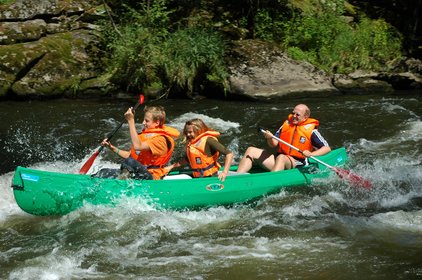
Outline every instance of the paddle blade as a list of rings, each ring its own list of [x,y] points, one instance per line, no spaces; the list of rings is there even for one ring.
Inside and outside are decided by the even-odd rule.
[[[134,106],[133,111],[136,111],[137,108],[144,103],[144,96],[142,93],[139,98],[139,100],[135,107]]]
[[[351,173],[350,171],[338,168],[335,168],[334,170],[339,177],[343,179],[348,180],[351,185],[362,187],[366,189],[371,189],[372,187],[372,183],[368,180],[367,180],[356,174]]]
[[[95,160],[99,154],[100,152],[100,150],[97,150],[85,163],[82,167],[79,172],[79,174],[86,174],[89,170],[93,164]]]

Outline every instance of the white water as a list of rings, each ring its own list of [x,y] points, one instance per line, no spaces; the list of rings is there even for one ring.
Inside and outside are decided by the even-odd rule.
[[[371,191],[361,190],[349,185],[334,174],[326,181],[328,185],[288,192],[284,191],[262,199],[255,204],[227,208],[219,207],[198,211],[157,211],[139,199],[123,198],[116,208],[88,205],[63,217],[35,217],[22,212],[15,203],[10,185],[13,172],[0,174],[0,278],[5,279],[304,279],[417,279],[422,276],[421,258],[422,246],[422,161],[420,141],[422,137],[421,111],[417,111],[410,105],[420,99],[382,98],[374,100],[344,102],[344,111],[365,109],[367,115],[361,120],[356,120],[356,116],[338,119],[330,113],[337,104],[325,103],[327,115],[317,108],[315,113],[325,119],[327,138],[332,145],[343,144],[352,158],[348,170],[372,180],[375,188]],[[211,104],[192,112],[170,115],[169,124],[181,129],[188,118],[201,117],[207,124],[223,133],[225,144],[236,153],[236,163],[249,142],[259,146],[264,143],[253,130],[258,120],[270,126],[262,116],[270,111],[275,115],[284,114],[288,105],[251,104],[247,123],[240,107],[237,114],[218,114],[216,110],[232,111],[233,103],[226,109]],[[17,147],[23,148],[37,162],[26,165],[31,168],[61,172],[77,173],[81,165],[97,148],[94,143],[84,157],[77,160],[62,159],[63,153],[70,153],[75,145],[71,139],[51,140],[58,138],[54,128],[43,134],[41,123],[35,122],[35,132],[29,128],[7,132],[8,137],[3,143],[6,149],[17,151]],[[117,157],[104,151],[96,160],[91,173],[103,167],[118,167]],[[107,113],[100,119],[105,133],[114,126]],[[123,146],[127,143],[125,132],[113,140]],[[357,130],[352,124],[357,121],[359,130],[365,128],[365,118],[372,133]],[[45,148],[45,143],[38,143],[40,138],[54,143]]]

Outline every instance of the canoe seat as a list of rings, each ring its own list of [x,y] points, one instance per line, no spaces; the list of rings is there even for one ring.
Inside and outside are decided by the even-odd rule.
[[[168,175],[163,178],[163,180],[169,180],[186,179],[192,179],[192,177],[190,175],[186,174],[179,174],[175,175]]]

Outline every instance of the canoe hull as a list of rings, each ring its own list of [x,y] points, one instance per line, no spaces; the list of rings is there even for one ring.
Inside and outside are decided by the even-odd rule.
[[[141,181],[135,180],[123,180],[96,178],[89,175],[67,174],[36,170],[21,167],[17,167],[12,182],[16,202],[23,211],[35,215],[63,215],[81,207],[86,203],[96,205],[102,204],[111,205],[116,205],[121,197],[139,197],[143,199],[149,204],[160,209],[173,209],[177,210],[192,209],[222,205],[232,205],[238,203],[246,203],[266,195],[278,192],[284,188],[310,185],[314,179],[328,177],[332,172],[325,167],[313,161],[307,168],[299,168],[277,172],[269,172],[239,175],[227,177],[224,183],[220,182],[217,177],[194,179],[166,180],[145,180]],[[342,148],[318,158],[331,165],[336,166],[344,165],[348,159],[346,151]]]

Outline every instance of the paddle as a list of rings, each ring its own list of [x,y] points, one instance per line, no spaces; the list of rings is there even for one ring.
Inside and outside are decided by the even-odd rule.
[[[104,146],[100,146],[100,147],[85,163],[82,167],[79,172],[79,174],[85,174],[88,172],[92,165],[95,160],[102,150],[103,150]],[[108,142],[121,127],[125,122],[127,120],[123,120],[107,137],[107,140]],[[134,112],[144,101],[144,95],[141,94],[137,103],[134,107],[133,110]]]
[[[348,180],[352,185],[358,186],[362,187],[366,189],[371,189],[373,184],[369,181],[363,178],[358,175],[354,174],[347,170],[341,169],[337,167],[334,167],[324,162],[313,156],[310,156],[310,158],[327,167],[334,171],[340,178]],[[272,138],[280,142],[301,153],[303,153],[303,151],[296,147],[292,145],[273,135]],[[260,128],[257,130],[264,133],[265,131],[264,129]]]

